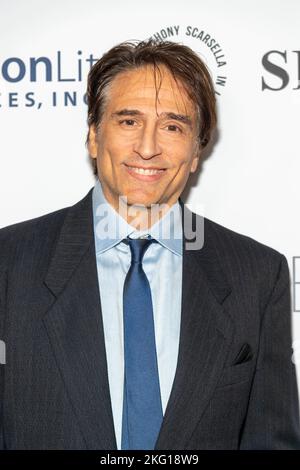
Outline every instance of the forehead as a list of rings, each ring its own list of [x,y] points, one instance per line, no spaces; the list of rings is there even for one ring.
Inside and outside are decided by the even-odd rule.
[[[172,112],[188,114],[192,117],[195,113],[195,106],[191,100],[183,84],[179,80],[175,80],[169,70],[164,66],[160,66],[158,71],[151,66],[145,66],[118,74],[111,83],[108,90],[106,105],[110,108],[125,108],[132,107],[136,108],[141,107],[155,109],[159,112]]]

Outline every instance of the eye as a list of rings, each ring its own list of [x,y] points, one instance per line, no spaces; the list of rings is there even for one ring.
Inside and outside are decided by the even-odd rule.
[[[179,132],[181,133],[182,131],[180,127],[176,125],[172,124],[170,124],[166,126],[167,130],[171,131],[172,132]]]
[[[119,123],[124,125],[127,126],[131,127],[135,125],[133,124],[137,124],[136,123],[134,120],[130,119],[126,119],[119,121]]]

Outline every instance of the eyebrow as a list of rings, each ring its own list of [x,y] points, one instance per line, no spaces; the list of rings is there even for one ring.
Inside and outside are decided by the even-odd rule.
[[[188,126],[192,128],[192,121],[191,117],[187,115],[179,114],[172,112],[163,112],[165,113],[161,113],[160,117],[167,118],[181,122],[188,125]],[[145,114],[140,111],[135,109],[129,109],[125,108],[123,109],[112,113],[112,117],[129,116],[142,116]]]

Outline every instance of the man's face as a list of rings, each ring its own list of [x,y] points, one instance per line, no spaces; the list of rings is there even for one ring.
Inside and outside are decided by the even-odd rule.
[[[183,190],[190,172],[196,171],[199,158],[199,149],[197,143],[197,116],[195,108],[181,84],[177,84],[168,70],[161,66],[162,80],[157,99],[153,69],[149,67],[142,67],[135,70],[121,73],[113,80],[108,90],[102,119],[97,131],[93,125],[90,130],[89,149],[91,157],[97,159],[97,167],[104,194],[109,203],[118,211],[119,196],[126,196],[128,205],[142,205],[150,208],[152,204],[168,204],[169,207],[175,203]]]

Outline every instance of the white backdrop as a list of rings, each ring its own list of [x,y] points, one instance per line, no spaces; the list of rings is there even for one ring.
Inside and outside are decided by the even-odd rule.
[[[300,61],[300,2],[296,0],[226,0],[164,0],[145,2],[138,0],[117,1],[85,0],[0,0],[0,227],[35,217],[75,203],[95,184],[85,147],[86,127],[86,106],[83,100],[91,58],[98,58],[109,48],[119,42],[130,39],[144,39],[154,35],[189,45],[205,59],[213,76],[218,94],[219,123],[217,141],[200,174],[191,180],[190,190],[184,194],[189,207],[234,230],[248,235],[284,253],[290,265],[293,297],[293,326],[295,357],[300,363],[300,257],[299,237],[300,227],[298,212],[300,201],[298,185],[300,170],[299,147]],[[76,105],[63,103],[67,92],[76,101]],[[29,64],[42,57],[36,68]]]

